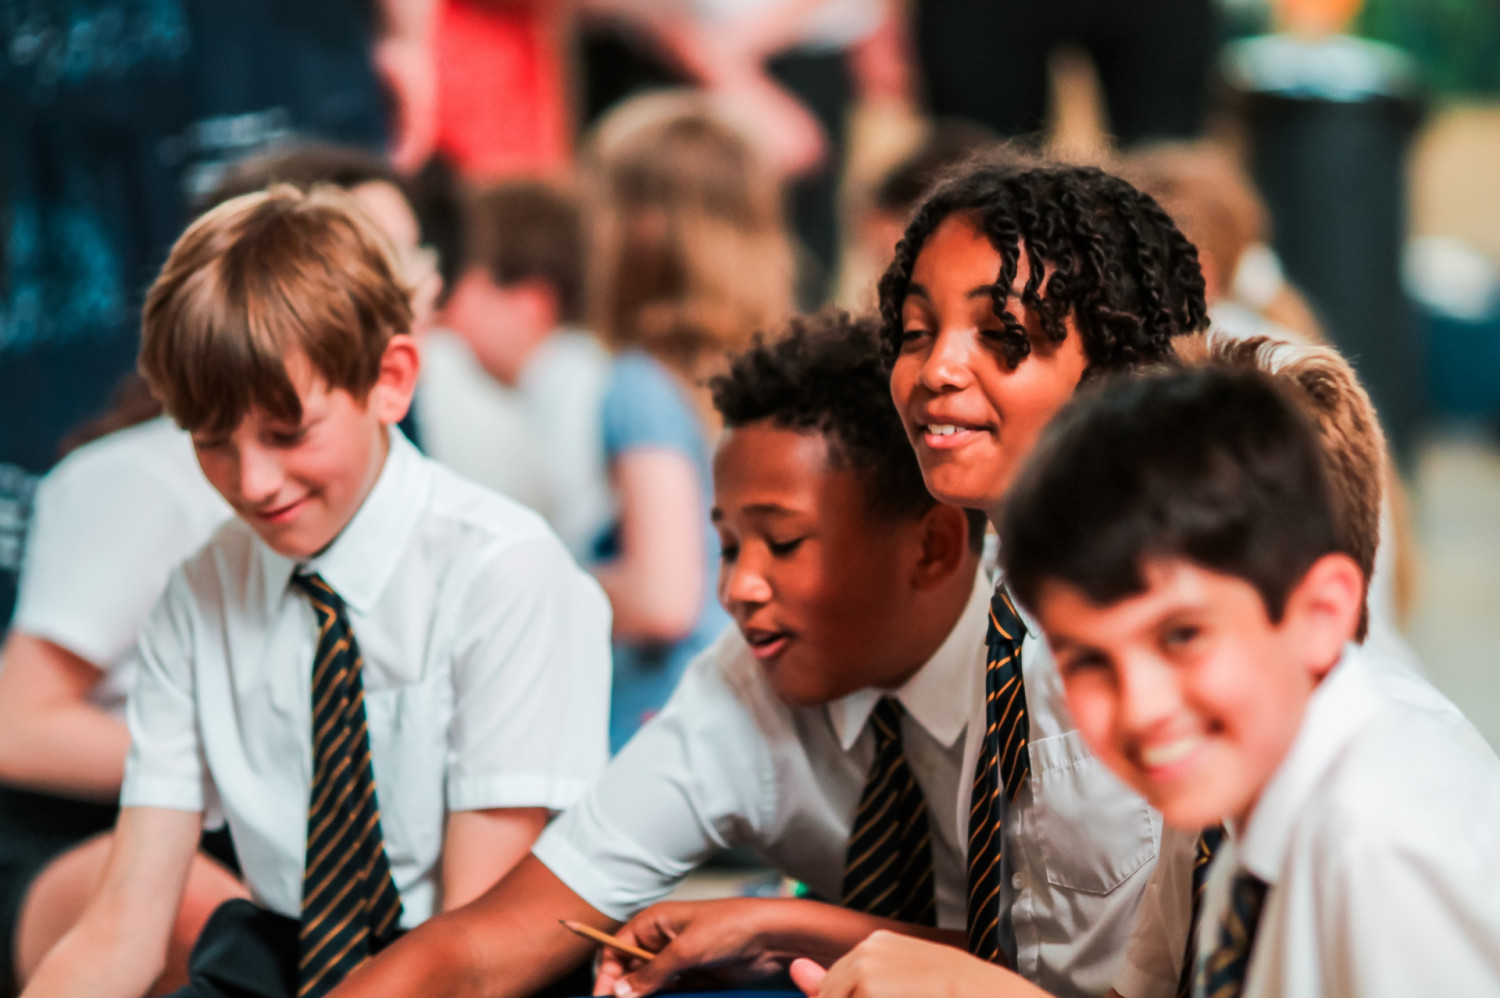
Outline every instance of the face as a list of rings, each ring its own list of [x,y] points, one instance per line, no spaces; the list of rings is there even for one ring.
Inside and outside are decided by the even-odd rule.
[[[807,705],[827,702],[866,686],[898,685],[911,670],[897,650],[906,644],[899,632],[912,613],[910,579],[922,524],[877,518],[867,510],[864,487],[853,472],[829,469],[826,440],[819,434],[797,432],[758,422],[731,430],[724,435],[714,461],[715,506],[711,514],[723,547],[718,593],[777,693],[787,703]]]
[[[1315,685],[1337,659],[1354,620],[1347,608],[1330,611],[1324,568],[1316,567],[1290,596],[1281,621],[1273,625],[1257,590],[1246,581],[1175,559],[1150,562],[1145,569],[1146,592],[1107,606],[1094,604],[1077,588],[1055,581],[1043,585],[1036,607],[1063,680],[1069,710],[1088,744],[1105,763],[1174,825],[1195,830],[1230,816],[1243,822],[1292,743]],[[1332,600],[1340,607],[1350,599],[1347,593]],[[1337,568],[1347,577],[1351,561]]]
[[[408,337],[394,337],[383,362],[380,381],[363,401],[342,389],[329,389],[301,354],[288,358],[288,372],[298,392],[303,411],[300,423],[286,423],[254,407],[231,433],[222,437],[194,434],[193,443],[204,475],[235,511],[276,552],[296,560],[308,559],[329,545],[357,511],[380,473],[388,447],[387,426],[403,416],[416,375],[415,352]]]
[[[964,215],[952,215],[939,224],[917,256],[902,314],[903,344],[892,373],[891,391],[931,492],[942,501],[995,514],[1016,471],[1048,421],[1073,393],[1087,363],[1079,334],[1071,329],[1061,344],[1053,344],[1043,335],[1037,316],[1012,301],[1012,309],[1026,325],[1031,352],[1012,369],[1005,356],[1007,334],[993,312],[990,290],[1001,268],[1000,254]],[[1030,273],[1023,253],[1014,287],[1021,289]]]

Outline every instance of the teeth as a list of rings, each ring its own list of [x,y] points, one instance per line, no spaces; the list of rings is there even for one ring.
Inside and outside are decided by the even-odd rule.
[[[1189,736],[1164,745],[1141,748],[1141,760],[1149,769],[1170,765],[1185,758],[1198,748],[1203,739],[1199,736]]]
[[[959,431],[959,427],[949,424],[935,424],[927,426],[928,432],[933,435],[942,436],[951,435]]]

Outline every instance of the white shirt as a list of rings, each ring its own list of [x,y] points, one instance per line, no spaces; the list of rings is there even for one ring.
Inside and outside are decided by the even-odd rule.
[[[875,753],[867,719],[882,696],[893,695],[906,710],[902,728],[904,753],[929,803],[939,926],[958,928],[964,924],[966,881],[959,828],[949,803],[971,785],[961,766],[972,674],[983,669],[984,649],[972,636],[984,626],[989,587],[980,577],[954,630],[928,662],[895,693],[867,688],[823,706],[791,707],[778,699],[736,629],[731,628],[692,662],[668,705],[632,738],[588,795],[549,827],[532,850],[566,885],[599,911],[620,921],[662,898],[693,868],[724,846],[746,845],[780,871],[807,884],[822,898],[839,900],[849,835]]]
[[[582,331],[564,328],[553,333],[534,350],[513,389],[495,380],[484,371],[461,338],[437,330],[424,339],[422,383],[416,398],[418,420],[427,451],[437,460],[485,486],[509,496],[543,514],[578,560],[592,561],[592,546],[616,515],[603,449],[601,408],[611,365],[609,353],[594,337]]]
[[[319,575],[342,597],[364,659],[363,688],[385,843],[409,927],[426,919],[435,909],[445,812],[510,807],[563,808],[579,797],[606,761],[610,612],[601,590],[574,562],[539,517],[431,462],[393,430],[389,456],[368,498],[331,546],[304,566]],[[298,564],[273,552],[236,519],[173,575],[140,640],[140,674],[127,710],[132,735],[121,805],[201,811],[220,799],[251,894],[258,904],[292,919],[299,916],[311,767],[310,676],[318,629],[308,600],[288,583]]]
[[[92,702],[116,715],[123,715],[125,696],[133,677],[132,654],[143,624],[176,565],[204,544],[232,512],[200,472],[189,435],[163,416],[108,435],[76,449],[43,478],[37,489],[12,629],[51,642],[96,666],[105,674],[88,696]]]
[[[1159,815],[1114,776],[1087,748],[1066,709],[1060,676],[1037,623],[1021,611],[1028,633],[1022,644],[1022,667],[1029,717],[1030,778],[1002,819],[1004,834],[1000,933],[1002,946],[1021,975],[1058,998],[1105,994],[1113,983],[1156,853],[1162,824]],[[965,755],[966,791],[958,802],[959,821],[966,841],[972,779],[984,729],[983,668],[977,671],[971,699],[975,711],[969,723]],[[983,642],[985,625],[981,623],[977,640]]]
[[[1175,995],[1183,964],[1190,925],[1192,872],[1199,832],[1166,827],[1162,834],[1161,854],[1146,891],[1128,946],[1126,960],[1114,985],[1123,998],[1171,998]],[[1482,737],[1461,712],[1423,677],[1412,670],[1404,656],[1390,656],[1388,649],[1368,644],[1348,647],[1340,670],[1354,663],[1382,698],[1399,703],[1404,709],[1427,715],[1433,723],[1448,727],[1454,738],[1467,743],[1472,751],[1484,756],[1489,751]]]
[[[1382,996],[1500,994],[1500,771],[1500,761],[1453,705],[1397,688],[1381,675],[1370,657],[1351,652],[1314,692],[1297,737],[1237,839],[1226,839],[1211,869],[1198,928],[1201,948],[1216,935],[1234,872],[1242,866],[1270,883],[1245,981],[1245,996],[1341,995]]]

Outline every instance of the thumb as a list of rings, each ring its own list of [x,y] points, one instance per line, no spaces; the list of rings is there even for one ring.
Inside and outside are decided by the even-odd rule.
[[[827,970],[809,958],[798,958],[790,964],[789,972],[792,980],[801,991],[810,998],[817,998],[822,983],[828,972]]]
[[[677,974],[693,965],[692,960],[683,953],[675,939],[632,973],[623,977],[616,983],[614,991],[617,998],[636,998],[656,992],[669,983]]]

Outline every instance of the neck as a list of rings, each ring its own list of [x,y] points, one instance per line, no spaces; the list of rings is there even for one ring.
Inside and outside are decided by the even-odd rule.
[[[942,585],[913,601],[911,612],[898,632],[906,639],[899,644],[903,651],[896,659],[881,686],[893,689],[903,685],[934,657],[953,632],[962,617],[972,593],[977,563],[975,559],[964,559],[964,567]]]

